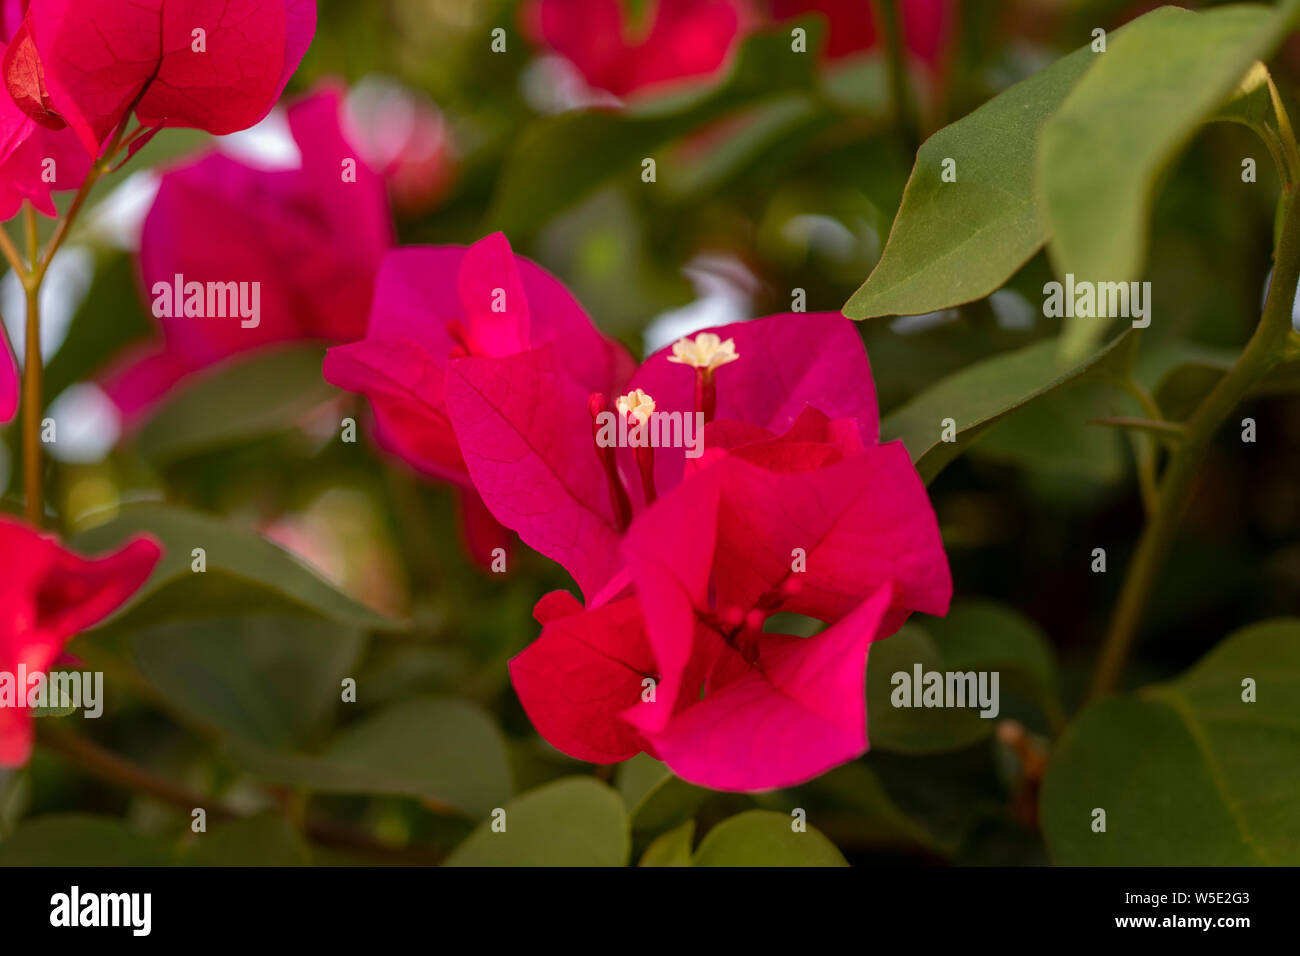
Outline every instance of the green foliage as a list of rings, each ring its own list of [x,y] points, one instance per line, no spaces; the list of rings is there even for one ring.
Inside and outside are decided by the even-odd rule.
[[[288,820],[276,813],[268,813],[213,826],[209,832],[192,836],[191,842],[177,850],[177,864],[192,866],[223,867],[272,866],[280,867],[303,866],[310,864],[309,851]]]
[[[589,778],[568,778],[523,794],[505,806],[504,831],[494,833],[492,820],[484,821],[447,861],[448,865],[494,866],[621,866],[626,864],[630,849],[627,816],[622,800],[609,788]]]
[[[1151,11],[1113,39],[1043,129],[1036,173],[1041,205],[1051,237],[1049,250],[1058,274],[1074,273],[1080,280],[1126,282],[1138,279],[1144,266],[1150,209],[1157,180],[1195,132],[1225,102],[1257,59],[1268,56],[1284,36],[1300,5],[1289,1],[1277,9],[1239,4],[1197,14],[1167,7]],[[1080,317],[1066,327],[1063,347],[1067,356],[1078,357],[1103,336],[1105,321]]]
[[[982,435],[985,429],[1019,408],[1089,374],[1100,375],[1131,360],[1135,337],[1130,332],[1079,364],[1064,361],[1052,341],[1044,341],[970,365],[932,386],[882,420],[882,439],[902,439],[926,483]],[[945,419],[952,419],[956,440],[944,441]]]
[[[652,158],[667,144],[744,107],[774,102],[791,91],[804,94],[785,102],[807,104],[816,80],[811,57],[792,52],[788,30],[757,33],[743,43],[729,77],[714,87],[632,111],[593,110],[572,112],[536,121],[523,131],[504,166],[486,225],[514,236],[531,230],[611,179],[639,184],[643,158]],[[806,21],[810,48],[816,48],[820,30],[817,20]],[[657,175],[666,180],[670,174],[665,169]]]
[[[1033,191],[1033,175],[1040,131],[1091,63],[1092,52],[1083,48],[987,102],[968,116],[938,131],[920,149],[882,258],[865,283],[844,306],[844,314],[854,319],[927,313],[979,299],[997,290],[1042,247],[1049,230]],[[955,182],[943,181],[945,160],[954,160]]]
[[[695,829],[695,820],[689,820],[660,836],[650,845],[642,856],[638,865],[644,867],[683,867],[692,865],[691,852]]]
[[[692,857],[692,866],[760,866],[791,867],[848,866],[841,853],[821,832],[809,825],[804,832],[795,832],[792,817],[769,811],[756,810],[743,813],[724,821],[707,833]]]
[[[480,709],[460,701],[417,697],[390,706],[343,729],[320,754],[283,753],[237,737],[228,741],[225,752],[236,765],[267,781],[331,794],[387,794],[421,799],[438,809],[461,813],[473,819],[481,818],[508,799],[513,789],[504,741],[497,727]]]
[[[342,594],[294,556],[254,532],[238,528],[230,522],[163,505],[145,504],[125,507],[119,515],[70,539],[72,547],[86,554],[100,554],[118,547],[137,534],[152,534],[163,547],[163,557],[150,579],[101,629],[130,630],[165,621],[224,614],[237,607],[240,613],[295,613],[319,617],[361,629],[389,629],[393,623]],[[195,549],[202,549],[206,572],[195,572]]]
[[[295,345],[233,359],[172,394],[143,428],[138,439],[141,456],[158,467],[196,453],[218,450],[289,429],[339,392],[320,376],[324,350],[320,347]]]
[[[1300,820],[1295,804],[1300,771],[1300,621],[1278,620],[1238,630],[1179,679],[1092,704],[1069,726],[1051,760],[1041,796],[1044,829],[1054,862],[1070,865],[1187,865],[1191,866],[1296,865],[1300,862]],[[1094,832],[1093,815],[1096,808],[1105,810],[1105,832]]]
[[[914,689],[916,666],[922,672],[999,673],[999,699],[1005,702],[1010,685],[1017,680],[1029,693],[1039,711],[1055,724],[1063,720],[1059,684],[1053,652],[1037,627],[1014,611],[986,601],[956,605],[945,619],[927,619],[907,624],[898,634],[872,645],[868,669],[868,729],[873,749],[909,754],[939,753],[958,750],[990,736],[997,719],[1011,716],[1005,712],[982,718],[976,701],[968,699],[963,707],[922,708],[895,705],[894,696],[902,692],[893,675],[905,674],[910,682],[905,687]]]
[[[308,618],[274,617],[215,618],[161,624],[134,634],[131,644],[135,662],[141,673],[169,705],[193,723],[267,747],[290,748],[310,742],[338,705],[341,680],[354,671],[364,644],[360,635],[339,625]]]
[[[165,846],[118,820],[81,814],[55,814],[28,820],[0,844],[0,866],[159,866],[168,862],[168,852]]]

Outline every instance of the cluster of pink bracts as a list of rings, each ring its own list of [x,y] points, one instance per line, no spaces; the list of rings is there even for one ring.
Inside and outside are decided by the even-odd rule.
[[[864,675],[868,644],[895,631],[911,611],[945,614],[952,593],[949,569],[926,492],[901,444],[879,444],[876,399],[866,354],[853,323],[834,313],[778,315],[700,334],[636,364],[622,347],[604,337],[562,284],[494,234],[470,247],[394,248],[385,171],[358,161],[353,177],[340,177],[340,164],[366,153],[350,140],[339,89],[328,87],[290,106],[287,116],[303,160],[297,169],[267,171],[217,152],[167,172],[140,239],[144,290],[179,275],[197,281],[260,282],[264,317],[256,329],[178,316],[161,320],[162,340],[114,362],[103,383],[128,419],[136,418],[185,377],[239,352],[291,339],[343,342],[326,356],[325,378],[370,399],[378,443],[423,473],[458,486],[490,545],[509,531],[571,572],[586,600],[558,591],[536,605],[542,636],[510,663],[514,686],[537,729],[556,747],[580,759],[612,763],[648,751],[689,781],[720,789],[753,790],[797,784],[866,751]],[[0,107],[0,214],[13,214],[24,200],[52,215],[51,189],[74,189],[135,115],[140,143],[162,126],[191,126],[222,134],[255,124],[277,100],[315,30],[314,0],[191,0],[183,24],[161,0],[0,0],[8,97]],[[752,15],[742,0],[664,0],[641,40],[632,42],[616,0],[539,0],[527,7],[532,34],[570,59],[590,84],[621,96],[722,68]],[[160,554],[146,539],[96,563],[76,558],[30,528],[0,521],[0,669],[51,667],[72,635],[110,613],[144,583]],[[602,440],[601,416],[612,412],[634,428],[666,414],[704,421],[702,448],[620,446]],[[778,2],[769,13],[784,17],[819,8],[831,21],[830,59],[878,44],[863,4]],[[931,56],[949,4],[915,1],[908,36],[913,56]],[[0,709],[0,766],[24,762],[32,746],[29,714]],[[768,620],[779,613],[803,614],[827,625],[810,639],[767,632]],[[7,347],[0,356],[0,422],[14,416],[18,378]],[[611,30],[566,29],[565,18],[581,8]],[[60,171],[54,181],[42,174],[50,157]],[[625,37],[606,49],[589,40]]]
[[[536,606],[542,636],[510,663],[514,686],[535,726],[554,746],[579,759],[607,763],[650,752],[687,780],[719,789],[752,790],[797,784],[865,752],[867,745],[863,678],[869,643],[894,632],[912,610],[944,615],[951,596],[951,576],[926,491],[901,443],[878,444],[877,407],[867,355],[853,323],[835,313],[777,315],[700,333],[650,357],[638,369],[620,346],[604,338],[558,280],[514,253],[499,233],[470,247],[412,248],[389,252],[380,272],[366,338],[330,350],[323,370],[328,381],[369,397],[380,444],[427,474],[475,492],[498,521],[573,574],[586,605],[567,592],[549,593]],[[698,413],[704,424],[702,452],[649,439],[656,414],[679,422]],[[829,626],[809,639],[767,632],[765,624],[781,611],[813,617]],[[629,420],[624,433],[646,436],[622,448],[603,439],[599,416],[612,408]]]

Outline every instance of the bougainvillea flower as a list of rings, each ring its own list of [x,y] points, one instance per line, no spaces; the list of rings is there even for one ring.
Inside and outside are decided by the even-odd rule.
[[[871,4],[862,0],[773,0],[774,19],[783,20],[820,12],[826,18],[828,31],[825,54],[828,60],[835,61],[881,48],[884,41],[873,15]],[[940,71],[954,38],[958,6],[953,0],[902,0],[900,6],[903,41],[909,55],[931,72]]]
[[[633,515],[681,480],[690,449],[675,447],[644,449],[605,447],[592,423],[621,397],[566,374],[573,352],[554,346],[514,356],[459,358],[448,365],[445,388],[450,416],[470,477],[492,513],[534,549],[564,565],[590,601],[624,568],[619,543]],[[688,345],[655,353],[632,377],[627,389],[649,395],[657,412],[693,427],[697,410],[707,422],[715,417],[753,426],[759,438],[785,432],[810,404],[832,418],[856,420],[864,445],[877,441],[878,413],[868,359],[855,324],[835,312],[779,315],[702,332]]]
[[[566,58],[577,68],[589,86],[623,98],[663,88],[676,82],[711,76],[724,66],[742,31],[747,7],[738,0],[659,0],[647,9],[648,24],[632,24],[627,6],[619,0],[536,0],[527,10],[531,30],[541,42]]]
[[[298,169],[261,169],[217,152],[167,172],[142,228],[141,263],[144,291],[162,327],[163,341],[131,357],[109,374],[105,388],[128,418],[137,415],[185,376],[246,350],[293,340],[344,342],[362,337],[378,267],[394,236],[382,180],[361,161],[341,130],[341,92],[331,87],[288,106],[288,122],[302,158]],[[188,288],[211,288],[236,283],[260,304],[255,321],[228,315],[226,310],[190,309]],[[178,315],[178,299],[187,301]]]
[[[56,663],[69,639],[98,622],[125,603],[149,577],[161,555],[160,547],[150,538],[137,538],[115,553],[98,559],[83,558],[64,549],[55,540],[9,518],[0,518],[0,672],[15,682],[21,668],[28,676],[46,672]],[[33,730],[26,689],[11,686],[17,693],[12,705],[0,694],[0,767],[14,767],[24,764],[32,752]]]
[[[784,436],[748,444],[762,465],[729,451],[656,502],[635,520],[621,544],[636,593],[586,610],[568,593],[549,594],[536,609],[543,634],[511,663],[512,680],[529,716],[546,740],[572,756],[596,762],[618,761],[646,749],[687,780],[719,789],[750,790],[795,785],[866,751],[863,675],[869,643],[894,632],[911,610],[944,615],[951,597],[951,576],[925,490],[900,443],[862,447],[856,431],[810,411]],[[770,616],[784,612],[806,615],[830,625],[810,639],[766,632]]]
[[[558,280],[529,260],[514,255],[506,238],[498,232],[467,248],[456,246],[401,248],[387,254],[380,271],[365,339],[329,350],[323,367],[326,379],[342,388],[366,395],[375,414],[379,443],[426,475],[467,486],[471,483],[445,405],[444,386],[448,365],[464,356],[516,359],[527,368],[537,352],[553,345],[566,356],[563,377],[578,394],[581,410],[590,392],[614,389],[625,379],[633,363],[623,350],[600,335],[583,309]],[[513,400],[527,402],[522,393]]]
[[[3,328],[0,328],[0,424],[5,424],[13,419],[18,409],[21,387],[16,361]]]
[[[37,210],[51,217],[58,215],[52,200],[53,191],[79,190],[93,162],[72,130],[52,130],[39,125],[26,114],[11,97],[0,95],[0,221],[7,221],[18,212],[24,200],[30,200]],[[0,63],[5,59],[11,39],[22,21],[22,7],[19,0],[9,0],[0,11]]]
[[[36,121],[55,127],[70,125],[90,154],[97,156],[106,140],[132,110],[145,127],[191,127],[223,135],[253,126],[271,110],[310,44],[316,25],[316,0],[30,0],[25,20],[16,33],[4,62],[6,83],[15,101]]]

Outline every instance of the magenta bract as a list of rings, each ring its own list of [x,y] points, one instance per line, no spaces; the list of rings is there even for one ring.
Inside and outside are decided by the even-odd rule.
[[[133,110],[144,126],[193,127],[220,135],[251,127],[270,111],[310,44],[316,25],[316,0],[30,0],[23,25],[5,60],[6,81],[12,96],[34,120],[54,126],[70,125],[90,155],[97,155],[111,133]]]
[[[29,675],[46,672],[57,661],[68,641],[78,633],[94,625],[127,601],[147,580],[162,555],[158,544],[150,538],[136,538],[114,554],[89,560],[66,550],[55,540],[13,520],[0,517],[0,672],[15,676],[21,667]],[[22,766],[31,754],[33,735],[32,720],[25,692],[19,695],[13,706],[0,706],[0,767]]]
[[[142,412],[186,375],[245,351],[286,341],[346,342],[362,335],[375,277],[393,235],[383,182],[358,157],[341,130],[341,91],[330,87],[287,107],[289,125],[302,157],[300,168],[268,171],[216,152],[166,172],[143,228],[140,257],[144,291],[159,318],[164,341],[137,352],[109,374],[106,389],[129,418]],[[174,289],[179,276],[183,286],[236,283],[257,291],[260,308],[255,327],[227,314],[177,314]],[[354,163],[355,177],[343,178],[344,162]],[[172,309],[157,309],[160,299]]]

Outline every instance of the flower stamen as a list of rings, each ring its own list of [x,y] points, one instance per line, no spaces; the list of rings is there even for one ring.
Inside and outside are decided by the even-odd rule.
[[[716,385],[713,374],[721,366],[739,359],[733,338],[723,340],[715,333],[701,332],[693,339],[684,337],[675,342],[672,348],[673,354],[667,358],[669,362],[686,365],[696,369],[696,411],[702,413],[705,423],[712,422],[716,413]]]
[[[645,432],[657,405],[653,398],[639,388],[617,399],[617,407],[620,413],[634,422],[633,429],[637,436],[631,443],[634,448],[634,455],[640,476],[646,505],[653,504],[657,497],[654,473],[654,447]]]
[[[594,448],[604,470],[609,490],[612,509],[620,532],[626,530],[631,522],[632,514],[631,503],[618,472],[615,447],[602,440],[602,429],[601,418],[607,411],[607,404],[604,395],[593,392],[589,397],[589,409],[592,419]]]

